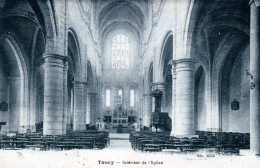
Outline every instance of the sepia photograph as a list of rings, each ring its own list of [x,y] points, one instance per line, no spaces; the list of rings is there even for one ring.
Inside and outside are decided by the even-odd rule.
[[[260,168],[260,0],[0,0],[0,168],[207,168],[211,167],[220,168]]]

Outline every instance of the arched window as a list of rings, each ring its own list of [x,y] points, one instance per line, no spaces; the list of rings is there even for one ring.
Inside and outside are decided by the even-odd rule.
[[[110,107],[110,89],[107,89],[106,92],[106,107]]]
[[[122,90],[120,90],[122,89],[118,90],[118,96],[121,96],[122,98]]]
[[[133,89],[131,90],[130,91],[130,107],[134,107],[134,103],[135,99],[134,98],[135,95],[133,94],[135,94]]]
[[[124,35],[120,34],[119,34],[114,37],[113,36],[111,49],[112,51],[112,60],[111,58],[112,69],[129,69],[130,65],[130,42],[128,37]]]
[[[118,103],[121,104],[122,104],[122,102],[123,94],[121,88],[119,91],[118,89]]]

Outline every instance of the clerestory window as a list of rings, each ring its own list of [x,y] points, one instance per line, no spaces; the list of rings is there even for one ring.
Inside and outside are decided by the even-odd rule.
[[[112,43],[112,60],[111,58],[112,69],[129,69],[130,67],[130,42],[128,37],[124,35],[120,34],[119,34],[114,37],[113,36]]]

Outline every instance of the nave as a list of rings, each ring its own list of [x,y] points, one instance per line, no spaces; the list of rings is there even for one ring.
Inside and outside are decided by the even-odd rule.
[[[259,42],[260,32],[260,0],[215,0],[209,1],[197,0],[76,0],[0,0],[0,125],[1,151],[6,152],[10,149],[35,150],[68,152],[72,150],[84,150],[84,152],[102,152],[115,147],[116,142],[120,143],[126,141],[113,139],[110,145],[110,135],[128,133],[132,152],[149,153],[169,151],[179,151],[180,156],[187,151],[191,153],[197,150],[212,148],[218,153],[241,154],[241,150],[249,150],[257,158],[260,154],[260,46]]]

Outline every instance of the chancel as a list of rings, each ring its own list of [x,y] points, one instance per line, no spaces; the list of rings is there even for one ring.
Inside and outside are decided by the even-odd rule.
[[[9,0],[0,0],[0,148],[5,149],[39,149],[44,150],[55,149],[59,150],[80,149],[108,149],[120,139],[131,146],[130,150],[137,150],[145,152],[174,152],[187,153],[205,149],[209,152],[238,154],[244,149],[255,155],[260,155],[260,17],[260,0],[213,0],[209,1],[201,0]],[[114,164],[114,161],[105,161],[100,160],[99,164]]]

